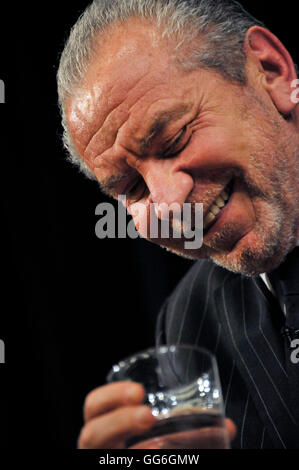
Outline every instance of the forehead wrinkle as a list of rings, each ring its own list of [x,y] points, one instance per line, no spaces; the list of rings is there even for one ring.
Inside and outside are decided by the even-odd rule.
[[[119,92],[119,86],[118,82],[113,84],[106,93],[106,103],[111,103],[106,109],[101,111],[102,118],[97,125],[97,130],[91,137],[85,149],[84,154],[86,158],[89,153],[88,158],[91,161],[95,153],[98,155],[108,148],[107,145],[113,146],[115,139],[117,135],[119,126],[122,125],[130,113],[130,109],[134,106],[139,99],[141,92],[136,95],[132,101],[131,95],[136,92],[138,85],[148,73],[144,72],[141,76],[134,80],[130,85],[131,88],[125,92]],[[102,140],[103,144],[102,145],[103,149],[99,149],[95,143],[96,139]],[[107,137],[104,137],[105,131],[108,126],[110,126],[110,132],[107,132]],[[115,92],[114,100],[112,100],[113,94]],[[95,151],[93,151],[93,144],[95,147]],[[122,81],[122,87],[123,85],[123,79]]]
[[[98,156],[113,146],[118,132],[119,127],[122,126],[128,117],[129,111],[125,109],[123,99],[117,106],[112,109],[108,111],[106,118],[99,124],[99,128],[95,134],[91,138],[84,152],[84,155],[86,159],[92,160],[94,156]],[[123,105],[123,112],[120,112],[120,109]]]

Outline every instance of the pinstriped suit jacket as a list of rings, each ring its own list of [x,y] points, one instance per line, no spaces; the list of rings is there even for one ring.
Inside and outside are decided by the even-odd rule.
[[[157,344],[192,344],[204,347],[214,353],[217,357],[227,417],[231,418],[237,426],[237,436],[232,444],[233,448],[251,449],[262,448],[299,448],[299,370],[299,365],[293,365],[290,359],[291,351],[285,338],[280,334],[285,318],[277,301],[268,290],[260,278],[249,278],[229,272],[204,259],[196,262],[164,305],[158,319],[156,340]]]

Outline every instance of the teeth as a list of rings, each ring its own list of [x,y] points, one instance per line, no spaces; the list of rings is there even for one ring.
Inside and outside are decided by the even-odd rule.
[[[211,207],[207,215],[204,220],[203,228],[205,229],[216,217],[221,211],[226,204],[230,197],[228,193],[224,190],[223,190],[220,196],[216,199],[214,203]]]
[[[221,194],[221,196],[225,202],[229,199],[229,197],[228,193],[224,190]]]
[[[221,209],[218,206],[214,205],[210,208],[210,212],[214,215],[215,215],[215,216],[219,214]]]
[[[219,208],[223,208],[225,206],[225,202],[223,198],[220,195],[216,200],[215,202],[216,204]]]
[[[215,215],[214,215],[210,212],[209,212],[206,217],[204,221],[203,229],[204,227],[205,229],[207,225],[213,221],[216,217]]]

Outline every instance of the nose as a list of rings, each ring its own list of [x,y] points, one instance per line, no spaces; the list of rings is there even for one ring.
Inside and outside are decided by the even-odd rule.
[[[183,205],[187,200],[194,187],[194,181],[191,175],[181,169],[175,168],[173,161],[167,160],[159,161],[155,161],[148,161],[142,167],[142,171],[139,170],[147,186],[149,193],[146,204],[139,201],[130,205],[130,212],[134,220],[138,232],[145,238],[152,239],[151,232],[151,207],[154,203],[157,219],[169,221],[170,210],[175,218],[176,211],[178,216],[182,214]]]
[[[175,168],[170,159],[158,162],[156,161],[151,161],[147,166],[143,176],[148,188],[152,202],[160,206],[169,206],[175,203],[179,205],[180,209],[182,209],[183,205],[192,191],[194,186],[194,180],[190,174],[180,169]],[[163,208],[160,212],[160,217],[163,218]]]

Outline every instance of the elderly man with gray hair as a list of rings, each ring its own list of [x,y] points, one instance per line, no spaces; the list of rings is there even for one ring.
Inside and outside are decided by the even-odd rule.
[[[290,55],[278,38],[233,0],[95,0],[86,10],[73,28],[62,55],[58,75],[58,90],[64,130],[64,142],[70,158],[87,176],[97,180],[104,192],[113,197],[126,195],[126,205],[141,235],[182,256],[198,260],[165,303],[158,320],[156,344],[176,344],[185,343],[203,346],[213,352],[218,360],[227,414],[227,428],[234,448],[299,448],[298,419],[299,364],[293,352],[299,338],[299,259],[297,246],[299,239],[299,112],[294,92],[297,82],[296,67]],[[117,383],[100,387],[89,394],[85,403],[85,425],[78,440],[80,448],[122,448],[127,437],[150,428],[156,420],[148,408],[142,405],[143,389],[138,383]],[[153,203],[159,205],[203,203],[204,243],[199,249],[186,250],[183,238],[152,239],[148,229],[149,210],[141,211],[139,206],[148,207]],[[157,216],[163,219],[162,210]]]

